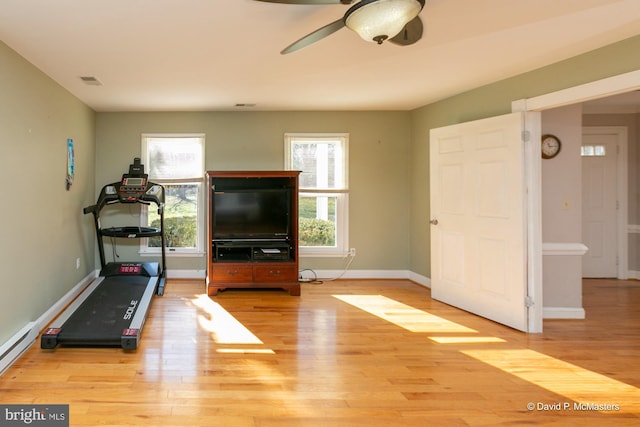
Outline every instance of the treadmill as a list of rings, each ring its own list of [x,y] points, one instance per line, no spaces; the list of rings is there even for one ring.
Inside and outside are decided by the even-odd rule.
[[[141,333],[154,294],[163,295],[166,278],[165,262],[164,207],[165,190],[163,186],[149,181],[139,158],[135,158],[129,169],[129,173],[123,175],[121,181],[109,184],[103,187],[96,204],[85,208],[84,214],[93,213],[101,265],[101,273],[44,332],[41,337],[41,349],[54,349],[58,345],[100,347],[121,347],[126,350],[134,350],[138,348]],[[161,241],[161,262],[114,262],[106,263],[103,239],[104,235],[111,238],[143,238],[159,236]],[[140,203],[147,205],[156,204],[160,218],[160,228],[132,226],[101,228],[100,213],[106,206],[119,203],[128,204]]]

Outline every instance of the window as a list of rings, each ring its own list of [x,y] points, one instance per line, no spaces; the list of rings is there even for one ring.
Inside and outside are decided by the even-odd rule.
[[[203,254],[204,234],[200,227],[203,223],[204,151],[205,140],[203,134],[175,135],[160,135],[142,134],[142,160],[150,181],[163,185],[165,189],[165,199],[164,218],[166,250],[168,254]],[[156,209],[144,207],[141,220],[143,226],[159,227],[160,217]],[[160,237],[141,239],[141,253],[160,253]]]
[[[581,156],[585,156],[589,157],[596,156],[605,156],[606,154],[606,150],[605,146],[601,145],[584,145],[582,146],[581,147]]]
[[[326,256],[345,256],[348,252],[348,134],[285,134],[285,168],[291,170],[300,170],[299,219],[299,243],[301,255]]]

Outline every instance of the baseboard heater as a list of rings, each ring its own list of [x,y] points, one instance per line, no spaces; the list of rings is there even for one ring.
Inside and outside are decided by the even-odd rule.
[[[25,351],[34,343],[39,333],[36,321],[27,324],[0,347],[0,375]]]

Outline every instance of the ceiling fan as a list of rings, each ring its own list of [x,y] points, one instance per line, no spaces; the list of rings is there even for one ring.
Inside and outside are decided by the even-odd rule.
[[[349,8],[343,17],[301,38],[282,50],[280,54],[287,54],[301,49],[330,35],[346,26],[358,34],[364,40],[381,44],[386,40],[398,45],[410,45],[415,43],[422,37],[423,25],[419,15],[425,4],[425,0],[361,0],[357,2],[353,0],[255,0],[265,2],[286,4],[309,5],[341,4],[348,5],[355,4]]]

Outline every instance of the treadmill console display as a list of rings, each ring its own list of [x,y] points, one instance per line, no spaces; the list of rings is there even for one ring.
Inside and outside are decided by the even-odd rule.
[[[120,264],[118,268],[118,273],[121,274],[131,274],[138,275],[140,274],[142,265],[139,263],[126,263],[124,264]]]
[[[147,181],[145,177],[129,177],[125,176],[122,180],[120,186],[118,190],[118,194],[120,201],[124,203],[131,202],[135,202],[145,193],[146,189]]]
[[[125,177],[122,181],[121,185],[130,187],[131,188],[138,188],[145,187],[145,182],[146,182],[145,178],[139,178]]]

